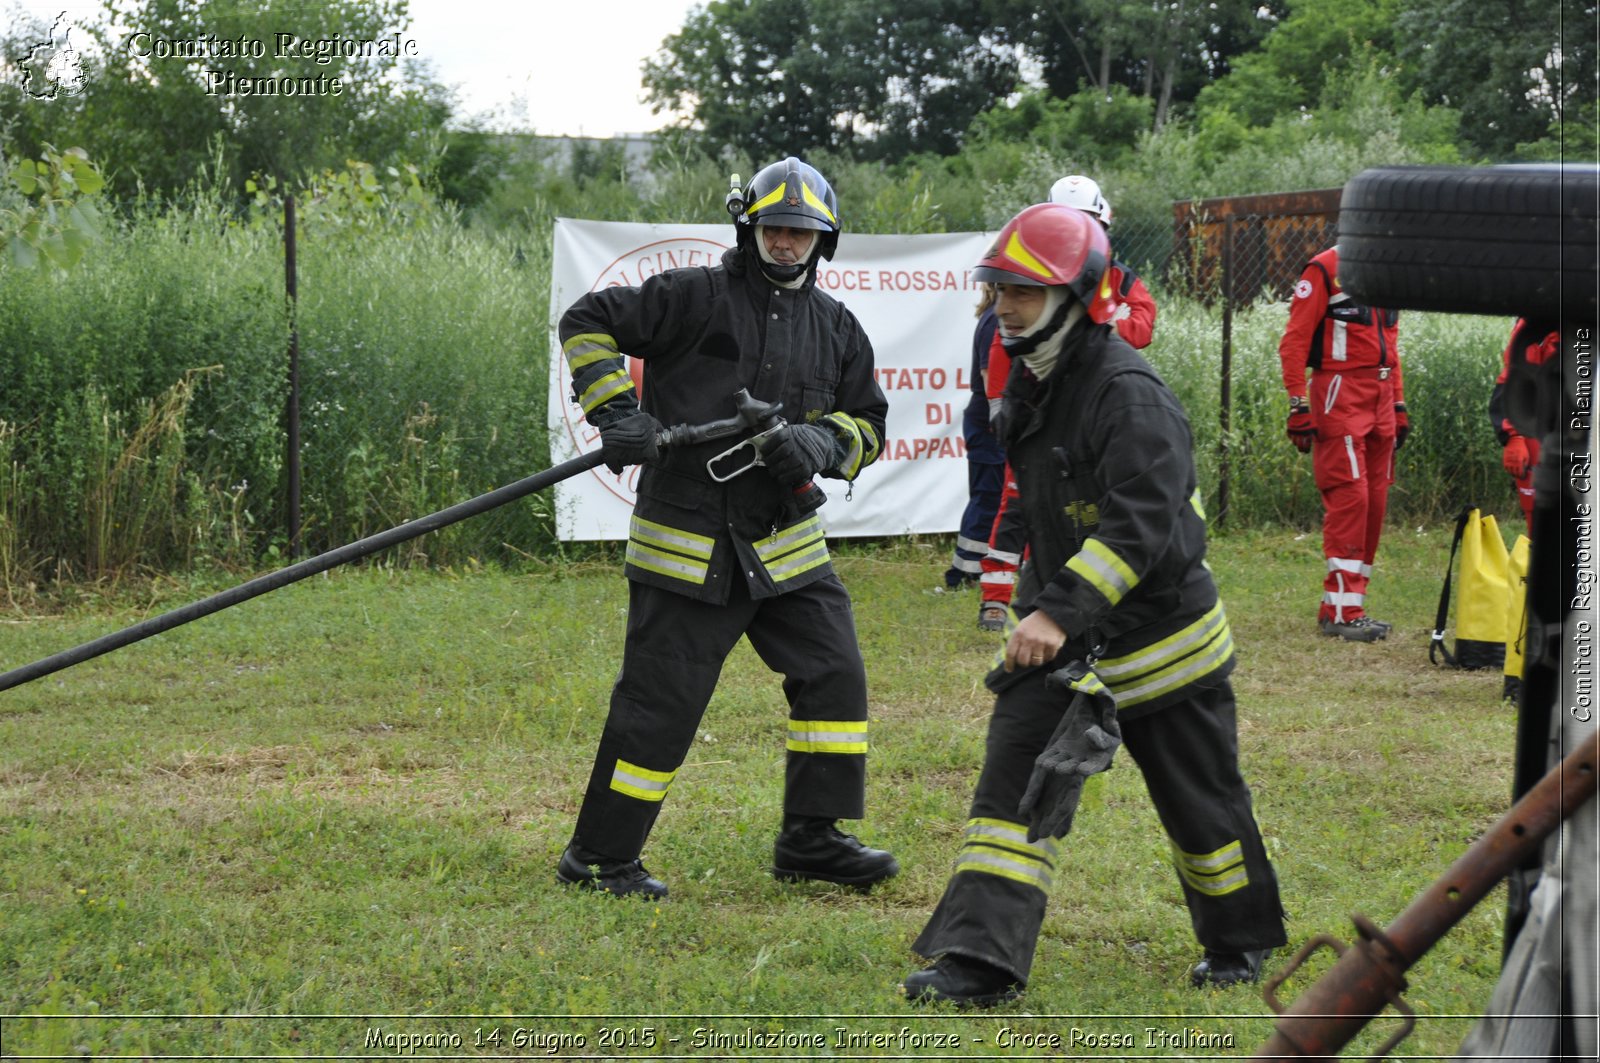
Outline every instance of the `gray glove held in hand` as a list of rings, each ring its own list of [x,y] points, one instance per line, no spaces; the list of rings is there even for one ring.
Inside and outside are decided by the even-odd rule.
[[[1064,836],[1069,832],[1087,777],[1110,768],[1121,737],[1114,699],[1095,673],[1083,663],[1075,661],[1050,675],[1047,684],[1066,688],[1072,698],[1046,749],[1038,757],[1018,809],[1019,818],[1029,823],[1028,842]]]
[[[780,483],[791,488],[810,482],[816,473],[833,465],[836,459],[836,438],[830,430],[815,425],[799,424],[787,424],[768,441],[761,453],[763,463]]]
[[[662,424],[649,413],[638,412],[624,417],[601,429],[602,449],[605,455],[605,465],[615,474],[620,474],[624,467],[654,459],[659,453],[657,436],[662,430]]]

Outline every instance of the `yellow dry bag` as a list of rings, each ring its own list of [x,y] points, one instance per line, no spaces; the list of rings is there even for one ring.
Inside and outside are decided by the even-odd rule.
[[[1430,660],[1453,667],[1468,669],[1503,668],[1507,635],[1507,617],[1509,557],[1494,516],[1481,514],[1477,506],[1466,507],[1458,516],[1429,650]],[[1456,612],[1456,650],[1453,655],[1444,645],[1444,631],[1449,609],[1454,561],[1458,547],[1461,555],[1460,590]]]
[[[1519,699],[1525,658],[1527,630],[1527,577],[1531,544],[1528,536],[1519,534],[1510,552],[1508,576],[1508,598],[1503,698],[1515,701]]]

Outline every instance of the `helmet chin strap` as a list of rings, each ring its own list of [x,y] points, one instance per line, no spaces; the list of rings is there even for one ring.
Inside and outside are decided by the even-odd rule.
[[[754,236],[754,242],[762,267],[763,274],[775,285],[790,289],[798,288],[803,284],[813,252],[817,246],[817,233],[810,232],[810,241],[796,263],[780,263],[772,256],[767,247],[762,225],[756,224]]]

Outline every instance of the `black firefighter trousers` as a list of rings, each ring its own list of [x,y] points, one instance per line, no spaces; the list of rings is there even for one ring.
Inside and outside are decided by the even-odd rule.
[[[790,707],[784,813],[833,819],[858,819],[864,815],[868,704],[865,673],[848,594],[835,573],[775,597],[753,600],[743,580],[736,582],[725,605],[700,602],[674,592],[630,581],[630,601],[622,663],[573,839],[581,847],[614,860],[638,858],[673,779],[692,744],[727,657],[743,634],[768,668],[784,676],[783,689]]]
[[[1188,699],[1144,716],[1119,721],[1125,746],[1139,768],[1168,838],[1196,937],[1206,950],[1238,952],[1282,946],[1287,940],[1275,874],[1265,852],[1237,760],[1236,705],[1229,682],[1191,693]],[[1063,692],[1045,687],[1044,668],[998,695],[988,733],[986,754],[964,838],[947,890],[912,948],[922,956],[935,958],[948,953],[977,959],[1010,972],[1023,985],[1028,979],[1060,848],[1057,838],[1029,843],[1017,810],[1035,760],[1050,739],[1068,701]]]

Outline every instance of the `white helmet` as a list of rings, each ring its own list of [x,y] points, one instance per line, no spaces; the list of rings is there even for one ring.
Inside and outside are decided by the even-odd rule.
[[[1049,201],[1067,205],[1086,212],[1098,218],[1102,225],[1108,229],[1112,221],[1112,208],[1101,192],[1097,183],[1089,177],[1081,175],[1069,175],[1056,181],[1050,191]]]

